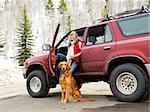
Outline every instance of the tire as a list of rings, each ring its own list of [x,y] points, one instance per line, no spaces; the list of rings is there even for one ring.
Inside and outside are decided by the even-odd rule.
[[[120,101],[131,101],[131,102],[135,101],[142,100],[146,93],[148,89],[148,79],[145,72],[142,69],[142,68],[137,65],[129,63],[127,64],[123,64],[116,67],[112,72],[110,78],[110,87],[112,92],[116,98]]]
[[[149,100],[149,90],[150,84],[149,79],[150,79],[148,74],[146,75],[145,75],[147,79],[146,78],[147,83],[146,84],[146,89],[147,87],[144,97],[143,95],[143,99],[147,100],[148,98]],[[139,68],[139,71],[140,69],[142,73],[143,71],[143,74],[147,74],[146,73],[142,68],[137,65],[134,65]],[[142,99],[142,98],[141,97],[141,99]]]
[[[28,92],[31,96],[36,98],[41,97],[43,97],[47,95],[49,91],[49,86],[48,88],[47,82],[45,77],[45,73],[43,71],[39,70],[35,70],[33,71],[28,75],[27,79],[27,83],[26,84]]]

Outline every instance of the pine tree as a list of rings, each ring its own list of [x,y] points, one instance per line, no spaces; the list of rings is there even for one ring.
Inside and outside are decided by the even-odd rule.
[[[103,17],[107,17],[108,13],[109,15],[109,9],[110,11],[109,6],[109,0],[105,0],[105,5],[102,11],[102,15]]]
[[[67,10],[67,5],[65,1],[66,0],[60,0],[58,9],[59,13],[60,14],[64,15]]]
[[[48,0],[46,6],[45,5],[46,15],[47,15],[51,17],[55,16],[54,15],[54,6],[52,0]]]
[[[55,15],[55,11],[54,7],[53,2],[52,0],[47,0],[47,2],[45,8],[46,16],[48,20],[47,23],[47,27],[46,25],[47,29],[47,32],[50,32],[48,34],[54,33],[53,32],[54,28],[54,24],[55,18],[54,20]],[[49,41],[51,36],[49,34],[47,37],[48,40],[46,41]]]
[[[18,62],[19,66],[23,66],[23,64],[26,59],[31,57],[32,55],[33,57],[33,48],[32,50],[33,44],[33,40],[34,42],[31,28],[31,24],[28,16],[27,13],[25,5],[24,4],[23,15],[22,22],[19,26],[21,27],[17,29],[17,40],[16,45],[18,49],[16,50],[18,50],[16,58],[17,61],[18,59]]]
[[[67,32],[70,32],[72,28],[72,20],[70,14],[67,18]]]

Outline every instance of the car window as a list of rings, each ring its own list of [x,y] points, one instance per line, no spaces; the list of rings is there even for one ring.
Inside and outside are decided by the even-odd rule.
[[[137,17],[124,20],[121,20],[117,22],[118,25],[122,33],[125,37],[128,37],[141,34],[146,34],[150,33],[149,23],[150,17],[149,15],[147,15],[145,16]]]
[[[113,38],[112,35],[109,25],[106,25],[105,30],[105,42],[111,42]]]
[[[64,47],[68,46],[70,37],[70,35],[68,34],[65,39],[61,42],[57,48]],[[86,28],[82,29],[76,31],[80,40],[82,40],[85,29]]]
[[[68,46],[69,42],[69,38],[70,36],[69,35],[67,36],[66,37],[59,45],[58,48]]]
[[[102,25],[94,27],[89,28],[86,40],[86,45],[93,45],[100,44],[112,41],[112,35],[108,24],[104,24],[106,25]]]
[[[82,40],[84,33],[85,29],[81,29],[77,31],[76,31],[80,40]]]

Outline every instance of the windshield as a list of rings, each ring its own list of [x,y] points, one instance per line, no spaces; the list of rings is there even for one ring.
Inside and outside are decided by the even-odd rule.
[[[71,36],[67,36],[60,44],[57,48],[68,46],[69,38]]]

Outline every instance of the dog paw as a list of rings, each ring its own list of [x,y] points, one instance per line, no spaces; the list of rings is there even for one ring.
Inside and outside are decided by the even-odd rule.
[[[62,104],[65,104],[63,100],[59,102]]]
[[[64,103],[67,103],[67,99],[64,99]]]
[[[65,100],[61,100],[60,103],[62,104],[66,104],[68,102]]]
[[[79,101],[76,99],[72,101],[74,102],[74,103]]]

